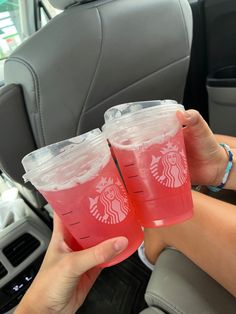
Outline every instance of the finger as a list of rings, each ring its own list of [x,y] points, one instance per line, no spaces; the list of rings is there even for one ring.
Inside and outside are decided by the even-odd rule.
[[[190,110],[182,111],[177,111],[176,115],[181,124],[186,126],[190,125],[194,125],[200,122],[200,120],[201,116],[198,111],[191,109]]]
[[[203,118],[198,111],[191,109],[184,112],[180,111],[177,111],[176,115],[181,124],[185,126],[186,128],[185,132],[189,132],[193,133],[195,137],[204,136],[208,136],[206,135],[212,134],[212,132],[209,127],[205,120]]]
[[[118,237],[111,239],[107,240],[91,248],[78,252],[74,252],[68,255],[67,260],[67,264],[69,272],[73,272],[68,276],[73,275],[79,276],[90,269],[101,264],[108,262],[113,258],[118,255],[127,247],[128,243],[128,239],[124,237]]]
[[[64,228],[60,218],[58,216],[54,211],[53,224],[53,230],[52,239],[58,241],[63,241],[64,237],[63,235],[64,233]]]

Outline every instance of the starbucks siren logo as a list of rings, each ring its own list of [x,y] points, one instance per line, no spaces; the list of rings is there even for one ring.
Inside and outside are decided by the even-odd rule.
[[[178,146],[174,145],[170,142],[168,142],[161,151],[160,151],[162,155],[156,156],[152,155],[152,159],[150,167],[150,171],[155,179],[162,184],[167,187],[176,188],[181,186],[185,183],[187,176],[187,163],[185,154],[183,148],[180,152]]]
[[[126,192],[122,184],[118,178],[115,181],[111,178],[102,177],[96,187],[97,196],[93,198],[89,197],[90,207],[90,213],[98,220],[103,223],[110,224],[116,224],[124,220],[129,212],[129,208],[127,196]]]

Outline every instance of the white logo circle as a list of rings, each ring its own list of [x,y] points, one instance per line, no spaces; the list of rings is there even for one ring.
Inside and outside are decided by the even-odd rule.
[[[161,151],[161,155],[157,156],[152,155],[152,159],[150,167],[150,170],[153,176],[158,182],[167,187],[172,188],[176,188],[181,186],[185,183],[187,176],[187,162],[185,154],[183,149],[180,151],[177,145],[174,145],[170,142],[168,142]]]
[[[96,187],[97,196],[93,198],[89,197],[90,207],[90,213],[99,221],[103,223],[110,224],[116,224],[121,222],[125,219],[127,215],[130,210],[127,196],[126,192],[122,184],[117,177],[115,181],[111,178],[102,177]]]

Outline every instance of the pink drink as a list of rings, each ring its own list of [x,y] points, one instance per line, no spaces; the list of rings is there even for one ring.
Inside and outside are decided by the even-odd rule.
[[[165,226],[181,222],[187,219],[191,218],[193,205],[192,201],[189,176],[183,138],[181,129],[173,136],[168,138],[163,142],[153,142],[147,146],[129,149],[129,142],[125,142],[118,146],[112,143],[115,154],[119,164],[120,169],[130,197],[135,207],[136,213],[142,225],[146,227],[150,227]]]
[[[126,192],[117,170],[111,157],[109,161],[91,180],[82,183],[78,183],[71,187],[65,189],[53,190],[40,190],[40,191],[58,214],[68,230],[77,241],[81,248],[89,248],[107,239],[118,236],[124,236],[128,238],[129,242],[127,249],[111,261],[103,266],[110,266],[120,262],[129,256],[134,253],[143,240],[143,233],[138,223],[135,218],[133,210],[128,200]]]
[[[72,235],[68,229],[65,225],[64,223],[63,226],[63,234],[64,240],[71,249],[73,251],[78,251],[82,250],[82,248],[77,241]]]
[[[132,254],[136,250],[143,240],[143,232],[134,214],[134,211],[128,200],[127,194],[117,169],[111,155],[106,139],[99,129],[96,129],[79,136],[41,148],[25,156],[22,161],[26,174],[23,176],[25,181],[30,181],[44,196],[59,216],[64,226],[64,239],[73,250],[86,249],[112,237],[123,236],[127,237],[129,241],[127,249],[110,262],[103,265],[104,267],[113,265],[123,260]]]

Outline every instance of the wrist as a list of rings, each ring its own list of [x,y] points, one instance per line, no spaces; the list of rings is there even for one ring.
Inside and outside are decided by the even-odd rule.
[[[219,151],[218,165],[217,170],[215,177],[215,178],[211,184],[213,186],[218,186],[220,185],[225,174],[225,170],[226,170],[229,158],[228,154],[225,149],[225,148],[219,145],[220,150]]]
[[[222,154],[222,159],[219,161],[218,166],[218,171],[215,182],[211,185],[207,187],[214,192],[218,192],[224,188],[228,189],[230,185],[229,182],[231,182],[230,177],[232,171],[235,163],[234,155],[232,149],[226,144],[223,143],[219,145],[224,149],[226,154],[227,154],[227,160]]]
[[[236,190],[236,149],[232,149],[233,155],[234,153],[233,159],[233,163],[231,172],[227,181],[225,185],[225,189],[234,190]]]
[[[29,302],[25,300],[25,297],[23,297],[23,298],[20,302],[16,308],[15,312],[13,313],[16,314],[25,314],[27,313],[38,314],[38,312],[36,310],[32,309],[32,302]]]
[[[18,305],[14,313],[15,314],[24,314],[28,313],[33,314],[47,314],[52,313],[51,311],[47,311],[47,308],[43,306],[42,302],[38,302],[38,297],[32,295],[32,293],[28,294],[29,290],[28,290],[24,296],[21,301]]]

